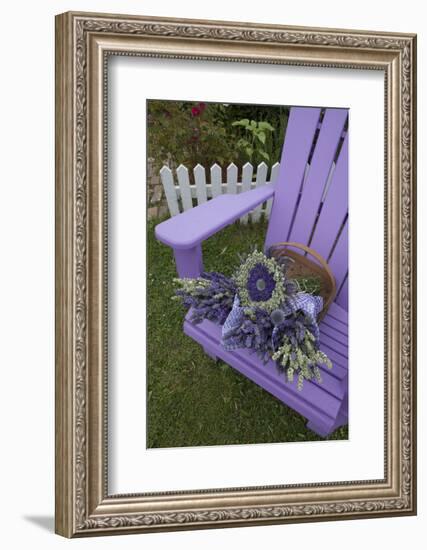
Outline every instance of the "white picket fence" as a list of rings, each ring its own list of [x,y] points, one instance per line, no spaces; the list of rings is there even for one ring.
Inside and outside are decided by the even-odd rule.
[[[226,181],[222,182],[222,168],[217,164],[211,165],[209,183],[206,177],[205,168],[198,163],[193,170],[195,185],[190,184],[189,169],[181,164],[174,173],[169,167],[163,166],[160,171],[160,176],[171,217],[175,216],[223,193],[239,193],[274,182],[278,176],[280,163],[276,163],[272,166],[270,174],[268,174],[268,166],[263,162],[256,167],[255,175],[253,164],[247,163],[243,166],[239,180],[238,168],[233,162],[226,168]],[[270,214],[272,203],[272,198],[259,206],[247,215],[243,216],[240,221],[247,224],[249,218],[254,222],[258,222],[263,214],[267,219]]]

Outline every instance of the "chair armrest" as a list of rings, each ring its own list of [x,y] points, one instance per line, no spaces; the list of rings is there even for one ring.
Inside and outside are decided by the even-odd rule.
[[[157,225],[155,229],[156,238],[163,243],[177,250],[191,249],[220,230],[238,219],[242,216],[273,196],[275,188],[274,184],[268,184],[258,188],[238,194],[227,194],[221,195],[209,201],[171,218]]]

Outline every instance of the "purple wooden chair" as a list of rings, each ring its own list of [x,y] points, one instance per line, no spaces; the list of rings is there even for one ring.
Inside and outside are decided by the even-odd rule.
[[[335,301],[320,324],[321,348],[333,362],[332,370],[322,369],[322,384],[315,381],[305,381],[302,391],[297,391],[296,380],[290,384],[282,373],[278,372],[273,361],[264,364],[256,355],[247,350],[225,351],[221,344],[221,327],[207,320],[197,325],[184,320],[184,332],[200,344],[209,356],[221,359],[308,419],[307,427],[323,437],[348,422],[348,211],[348,164],[347,109],[301,108],[291,108],[283,149],[279,175],[275,183],[236,195],[223,195],[159,224],[156,228],[157,239],[173,248],[179,277],[198,277],[203,269],[201,243],[206,239],[271,197],[274,199],[264,249],[275,243],[286,241],[299,242],[310,246],[326,259],[335,277],[338,291]]]

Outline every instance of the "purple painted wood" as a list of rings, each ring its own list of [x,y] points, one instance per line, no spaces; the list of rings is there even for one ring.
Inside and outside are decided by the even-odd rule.
[[[326,333],[323,326],[320,327],[321,342],[326,345],[333,349],[336,353],[340,354],[344,358],[348,358],[348,350],[347,346],[343,345],[335,339],[331,338],[330,334]]]
[[[321,329],[323,333],[329,336],[347,348],[348,344],[348,337],[342,333],[336,330],[332,327],[326,323],[322,322],[321,325]]]
[[[328,258],[340,229],[341,228],[348,210],[348,136],[346,136],[340,153],[332,179],[319,216],[310,246],[323,256],[324,258]],[[342,259],[347,266],[347,258]]]
[[[341,383],[347,376],[347,367],[342,365],[334,359],[338,356],[338,361],[342,357],[338,355],[331,356],[328,354],[329,357],[333,364],[333,368],[330,369],[323,365],[319,367],[322,374],[326,373],[326,376],[336,379]],[[321,347],[322,351],[326,352],[326,346]]]
[[[337,289],[339,290],[348,272],[348,219],[343,228],[336,245],[328,262],[336,280]]]
[[[348,393],[346,393],[343,400],[335,422],[332,426],[329,424],[325,423],[320,419],[315,419],[311,420],[307,423],[307,427],[321,436],[326,437],[332,432],[341,426],[348,423]]]
[[[327,109],[322,122],[316,146],[310,165],[310,167],[301,198],[289,238],[288,240],[284,234],[282,240],[286,240],[308,244],[313,226],[319,209],[323,193],[333,162],[348,113],[347,109]]]
[[[180,278],[197,278],[203,270],[203,262],[201,245],[199,244],[192,248],[186,249],[174,249],[174,255],[177,272]]]
[[[343,371],[340,369],[344,369],[344,371],[347,371],[348,365],[348,358],[341,355],[334,350],[334,348],[329,347],[325,342],[321,342],[320,349],[326,353],[333,363],[334,366],[338,364],[339,369],[332,370],[333,374],[339,377],[343,377]]]
[[[348,326],[348,316],[347,311],[335,303],[332,303],[329,308],[328,313],[329,316],[331,316],[342,323],[346,326]]]
[[[225,194],[171,218],[156,226],[155,233],[157,239],[167,245],[175,249],[191,249],[226,226],[235,221],[261,203],[272,197],[274,193],[275,184],[270,184],[239,194]]]
[[[348,334],[339,329],[341,328],[333,318],[329,318],[327,317],[323,319],[321,323],[323,327],[327,328],[334,333],[335,337],[339,339],[342,343],[347,344],[348,344]]]
[[[277,189],[275,193],[265,244],[266,248],[276,243],[287,240],[305,171],[320,115],[320,109],[314,108],[292,108],[289,117],[281,160],[279,175],[276,181]]]
[[[343,308],[348,311],[348,275],[337,297],[336,302]]]
[[[340,410],[334,423],[332,426],[330,424],[324,423],[319,420],[311,420],[307,423],[307,427],[319,435],[323,437],[327,437],[334,431],[338,428],[348,423],[348,397],[346,396],[341,406]]]
[[[321,375],[321,382],[314,380],[309,382],[309,384],[313,384],[318,387],[322,391],[326,391],[338,399],[342,399],[343,391],[343,379],[336,376],[333,376],[332,371],[334,369],[320,369]],[[282,374],[283,378],[285,376],[283,372]]]
[[[202,345],[204,349],[208,351],[210,355],[221,359],[259,385],[264,389],[301,414],[313,423],[314,431],[317,427],[321,435],[325,435],[336,428],[337,419],[342,409],[342,405],[347,391],[347,379],[339,382],[323,373],[324,380],[322,384],[304,381],[303,391],[298,391],[295,378],[293,383],[287,382],[284,374],[279,372],[274,362],[270,361],[266,364],[259,360],[256,355],[245,349],[228,352],[221,346],[221,327],[206,320],[196,326],[186,320],[184,324],[184,332]]]
[[[348,325],[338,320],[333,317],[328,313],[324,318],[321,323],[327,324],[332,327],[337,331],[345,335],[346,336],[348,336]]]

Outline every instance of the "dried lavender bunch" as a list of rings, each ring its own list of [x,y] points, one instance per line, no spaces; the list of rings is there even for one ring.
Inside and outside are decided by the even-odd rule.
[[[273,324],[269,313],[264,310],[257,308],[237,308],[239,311],[233,320],[233,327],[223,332],[222,345],[228,350],[247,348],[252,350],[258,354],[266,363],[273,353],[272,338]]]
[[[319,342],[317,325],[313,323],[311,319],[299,312],[286,319],[279,329],[279,337],[281,341],[281,345],[273,355],[272,359],[276,361],[277,365],[286,372],[288,381],[292,383],[295,373],[298,377],[297,385],[298,390],[302,390],[304,379],[310,380],[314,378],[321,383],[321,376],[319,365],[323,364],[332,369],[332,364],[328,357],[319,348]]]
[[[232,308],[234,297],[236,293],[236,287],[233,280],[220,273],[214,272],[203,272],[200,277],[193,279],[187,278],[173,280],[179,287],[176,291],[174,298],[180,300],[186,309],[192,309],[190,321],[196,324],[201,322],[206,319],[219,324],[223,324]]]

